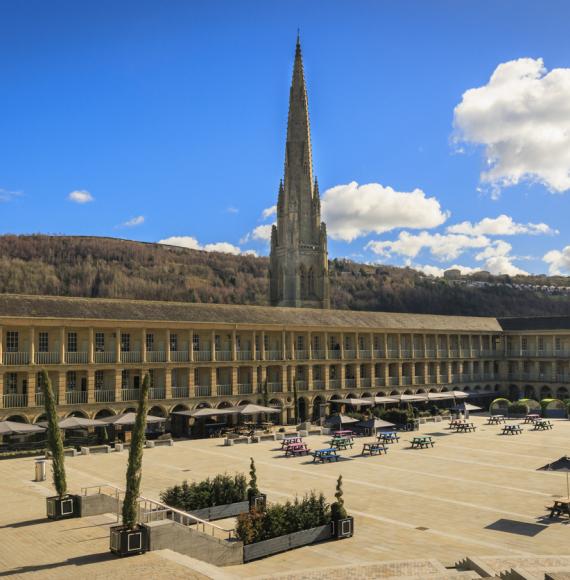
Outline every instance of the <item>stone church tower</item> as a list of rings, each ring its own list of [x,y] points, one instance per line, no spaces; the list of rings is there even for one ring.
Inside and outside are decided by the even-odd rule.
[[[284,178],[279,187],[277,210],[277,225],[272,227],[270,263],[270,303],[276,306],[330,308],[326,225],[321,220],[320,200],[317,180],[313,176],[309,113],[300,42],[297,38],[294,68],[290,94],[285,161]]]

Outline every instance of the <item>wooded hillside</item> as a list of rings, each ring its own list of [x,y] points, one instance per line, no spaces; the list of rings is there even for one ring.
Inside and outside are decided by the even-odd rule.
[[[168,246],[108,238],[32,235],[28,236],[0,235],[0,292],[203,302],[267,305],[268,277],[268,259],[191,250]],[[501,282],[499,286],[476,287],[427,277],[416,271],[406,268],[363,265],[344,260],[332,260],[331,265],[331,299],[333,308],[445,314],[488,315],[570,314],[570,298],[567,294],[551,295],[532,290],[522,290],[509,287],[509,282],[569,285],[566,278],[520,277],[512,281],[507,277],[494,278],[490,281]]]

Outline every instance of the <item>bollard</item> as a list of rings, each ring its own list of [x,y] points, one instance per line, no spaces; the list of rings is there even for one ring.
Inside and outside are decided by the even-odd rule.
[[[46,481],[46,463],[47,463],[45,459],[36,459],[35,464],[35,482]]]

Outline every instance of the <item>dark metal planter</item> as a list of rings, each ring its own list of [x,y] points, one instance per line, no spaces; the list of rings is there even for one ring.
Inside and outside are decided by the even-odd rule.
[[[249,497],[249,510],[252,511],[252,509],[262,512],[266,511],[267,498],[266,494],[261,493],[254,496]]]
[[[46,498],[46,506],[47,516],[49,519],[56,520],[80,517],[80,506],[79,497],[75,495],[67,495],[63,497],[55,496]]]
[[[332,537],[339,539],[348,538],[353,536],[354,532],[354,519],[351,515],[347,517],[336,521],[332,521],[331,524]]]
[[[110,551],[115,554],[121,557],[142,554],[148,550],[148,531],[144,526],[140,526],[134,529],[129,529],[122,525],[110,527]]]

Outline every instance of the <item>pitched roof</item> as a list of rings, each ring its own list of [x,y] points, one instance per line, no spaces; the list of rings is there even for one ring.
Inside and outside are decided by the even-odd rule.
[[[443,331],[472,332],[500,332],[501,328],[496,319],[488,317],[471,317],[336,310],[239,305],[207,304],[134,300],[0,294],[0,318],[28,318],[84,320],[101,320],[170,322],[196,324],[241,325],[262,325],[282,327],[316,327],[377,329],[388,330],[415,330],[428,332]]]
[[[535,317],[526,317],[500,318],[499,323],[504,330],[511,331],[522,331],[527,330],[531,331],[540,330],[570,330],[570,316],[537,316]]]

